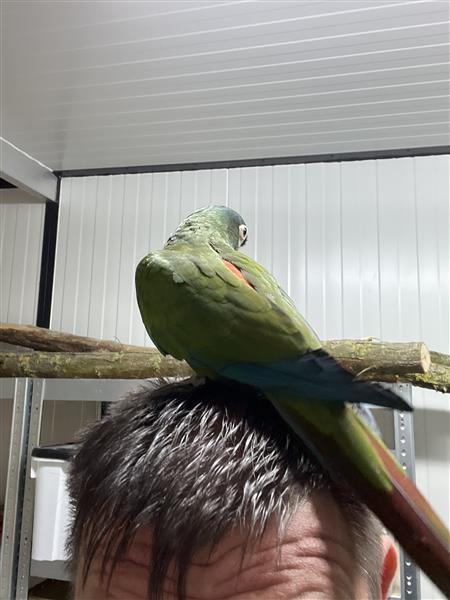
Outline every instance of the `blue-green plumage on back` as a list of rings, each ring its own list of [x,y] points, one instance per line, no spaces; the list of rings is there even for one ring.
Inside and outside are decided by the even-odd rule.
[[[138,303],[146,329],[160,351],[186,361],[200,374],[213,378],[227,378],[262,389],[288,423],[308,444],[330,470],[344,472],[368,504],[397,536],[408,551],[440,586],[450,592],[450,575],[444,564],[449,557],[444,551],[448,540],[448,533],[415,488],[408,488],[409,501],[403,492],[404,474],[378,439],[373,435],[347,403],[369,403],[408,411],[411,407],[394,393],[378,385],[357,380],[324,351],[315,333],[271,275],[260,265],[239,251],[247,238],[247,228],[241,216],[227,207],[213,206],[195,212],[184,220],[162,249],[143,258],[136,269],[136,286]],[[415,537],[410,532],[415,528],[421,532]],[[403,521],[397,515],[402,510]]]

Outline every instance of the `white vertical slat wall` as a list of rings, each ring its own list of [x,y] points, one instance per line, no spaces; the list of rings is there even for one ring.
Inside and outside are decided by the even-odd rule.
[[[0,201],[0,321],[26,324],[35,323],[37,307],[41,253],[45,204],[4,202]],[[8,463],[8,456],[13,399],[3,398],[0,401],[0,504],[3,503],[5,492]]]
[[[0,202],[0,258],[1,262],[0,277],[0,315],[2,321],[21,323],[34,323],[36,317],[42,241],[45,204],[32,204],[5,202]]]
[[[250,228],[246,251],[272,271],[322,338],[362,337],[373,336],[392,341],[424,340],[432,350],[449,352],[449,181],[450,167],[449,156],[425,157],[300,165],[275,166],[62,179],[51,327],[83,335],[117,339],[124,343],[151,344],[140,321],[134,290],[134,270],[138,260],[151,249],[160,248],[181,219],[196,208],[209,204],[227,204],[242,213]],[[417,482],[445,521],[450,522],[448,459],[450,455],[449,396],[420,390],[414,390]],[[424,580],[423,597],[440,598],[439,594]]]
[[[0,197],[0,321],[21,324],[34,324],[36,319],[38,300],[45,203],[17,201],[3,201]],[[97,403],[71,402],[45,402],[42,417],[41,444],[56,443],[71,440],[74,432],[87,423],[97,418],[99,412]],[[13,399],[6,397],[0,391],[0,506],[3,504],[6,486],[13,403]]]

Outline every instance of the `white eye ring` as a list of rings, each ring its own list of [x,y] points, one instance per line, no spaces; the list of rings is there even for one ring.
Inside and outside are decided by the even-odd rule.
[[[246,225],[242,224],[239,227],[239,235],[240,245],[242,245],[245,241],[247,237],[248,231],[248,229]]]

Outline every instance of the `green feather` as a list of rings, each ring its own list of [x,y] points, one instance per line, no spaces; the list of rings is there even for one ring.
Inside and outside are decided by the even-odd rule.
[[[311,444],[313,450],[317,451],[313,441],[317,436],[334,439],[343,455],[347,455],[352,464],[370,483],[374,489],[378,489],[388,492],[392,491],[392,484],[380,456],[374,448],[367,434],[367,429],[362,421],[348,404],[339,404],[335,405],[304,402],[299,403],[297,398],[289,398],[278,394],[269,398],[292,428]],[[307,423],[309,435],[302,429]],[[310,435],[313,429],[317,435]]]

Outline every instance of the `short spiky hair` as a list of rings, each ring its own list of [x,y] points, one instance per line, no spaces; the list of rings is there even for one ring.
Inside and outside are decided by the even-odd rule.
[[[330,490],[346,517],[354,539],[356,560],[368,578],[369,588],[376,594],[376,581],[381,568],[380,526],[367,509],[355,499],[347,489],[335,485],[296,436],[292,434],[267,400],[251,388],[208,382],[199,386],[190,381],[143,389],[112,407],[107,417],[86,430],[73,461],[69,484],[74,514],[70,545],[73,569],[81,571],[82,581],[86,581],[93,559],[102,556],[102,576],[107,582],[137,530],[149,524],[152,532],[152,559],[148,582],[148,598],[161,599],[164,581],[170,565],[174,564],[178,575],[178,598],[185,599],[185,579],[191,556],[199,549],[215,547],[232,528],[238,528],[248,535],[247,547],[260,539],[270,519],[276,517],[281,535],[289,518],[302,500],[319,490]]]

